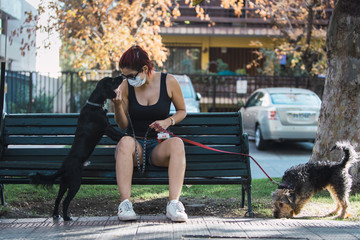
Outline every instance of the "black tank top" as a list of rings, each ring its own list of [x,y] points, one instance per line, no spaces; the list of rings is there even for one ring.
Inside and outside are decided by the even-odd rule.
[[[170,97],[168,96],[166,84],[166,73],[161,73],[160,93],[158,101],[153,105],[148,106],[140,105],[137,100],[135,94],[134,87],[128,84],[128,90],[129,112],[130,116],[134,129],[136,137],[144,137],[146,132],[148,128],[151,123],[157,120],[162,120],[167,118],[169,114],[171,101]],[[148,138],[156,138],[157,134],[153,129],[148,134]],[[133,134],[130,124],[127,129],[127,133],[131,135]]]

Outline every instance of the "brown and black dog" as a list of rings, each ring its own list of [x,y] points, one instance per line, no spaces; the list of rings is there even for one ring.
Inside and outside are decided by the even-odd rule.
[[[322,190],[327,189],[330,193],[337,205],[336,209],[328,215],[336,215],[340,210],[339,218],[344,218],[348,217],[346,210],[349,205],[349,194],[351,190],[352,178],[348,171],[351,166],[359,159],[354,147],[348,142],[337,142],[331,151],[338,149],[344,151],[344,156],[340,162],[321,161],[317,162],[312,162],[295,166],[287,170],[282,178],[282,181],[278,188],[272,195],[274,211],[273,212],[275,218],[290,218],[295,215],[299,214],[304,205],[309,201],[314,194]]]

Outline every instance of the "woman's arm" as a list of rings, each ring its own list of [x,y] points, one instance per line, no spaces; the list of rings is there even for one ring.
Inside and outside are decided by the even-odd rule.
[[[156,128],[155,123],[159,124],[162,128],[167,129],[169,126],[174,125],[179,122],[183,120],[186,116],[186,111],[185,104],[181,89],[179,84],[175,77],[172,75],[168,74],[166,79],[167,89],[168,94],[172,101],[175,107],[176,111],[176,113],[166,119],[156,121],[149,126],[155,129],[155,130],[159,132],[161,130]]]
[[[116,91],[117,95],[116,98],[112,99],[112,100],[114,104],[115,116],[115,120],[120,129],[125,130],[128,126],[129,122],[127,114],[128,108],[128,92],[127,81],[123,81],[119,87]]]
[[[176,110],[175,114],[171,116],[174,120],[175,124],[183,120],[186,116],[186,110],[184,98],[179,83],[173,75],[168,74],[167,81],[167,85],[169,86],[169,90],[171,90],[167,92],[170,93],[169,97],[171,98]],[[170,124],[171,124],[171,120],[169,117],[168,120],[170,120]]]

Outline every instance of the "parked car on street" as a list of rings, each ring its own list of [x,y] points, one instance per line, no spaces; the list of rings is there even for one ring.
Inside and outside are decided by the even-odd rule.
[[[242,115],[244,131],[251,137],[255,137],[255,145],[260,150],[265,149],[271,141],[315,141],[321,104],[321,100],[314,92],[305,89],[289,88],[264,88],[259,89],[252,93],[243,107],[239,110]]]
[[[196,113],[200,112],[200,104],[199,102],[201,98],[201,94],[195,92],[193,85],[190,79],[187,75],[174,75],[174,76],[177,80],[178,81],[181,88],[185,103],[187,113]],[[175,112],[175,108],[173,104],[174,103],[171,103],[170,112],[171,114]]]

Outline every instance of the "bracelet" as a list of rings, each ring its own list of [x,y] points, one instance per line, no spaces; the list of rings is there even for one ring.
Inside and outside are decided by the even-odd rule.
[[[175,125],[175,120],[171,117],[169,117],[171,121],[171,124],[172,126]]]

